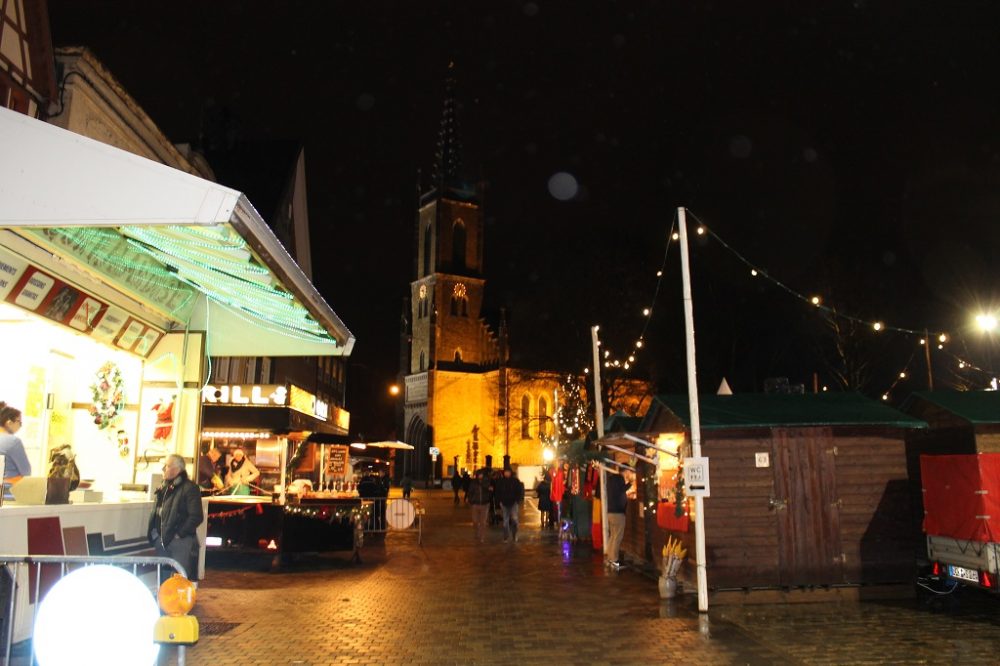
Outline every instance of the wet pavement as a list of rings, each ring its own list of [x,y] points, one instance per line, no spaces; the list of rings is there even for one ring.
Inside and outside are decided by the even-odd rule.
[[[412,532],[367,540],[361,564],[351,564],[346,553],[302,562],[281,574],[212,567],[200,588],[196,610],[204,630],[200,643],[187,651],[188,665],[490,664],[1000,664],[1000,599],[969,592],[951,597],[874,602],[714,607],[707,616],[699,615],[692,595],[669,604],[659,599],[655,580],[634,571],[608,572],[589,545],[561,543],[555,533],[539,531],[537,513],[528,505],[519,543],[503,544],[501,529],[491,528],[485,544],[475,543],[468,507],[454,507],[449,493],[416,491],[427,510],[422,546]],[[161,663],[177,663],[172,656]]]

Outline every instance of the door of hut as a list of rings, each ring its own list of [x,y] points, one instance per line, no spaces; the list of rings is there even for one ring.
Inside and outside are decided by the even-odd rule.
[[[779,559],[779,578],[781,586],[823,585],[843,582],[838,501],[835,472],[835,448],[831,428],[772,428],[774,489],[771,505],[777,516]]]

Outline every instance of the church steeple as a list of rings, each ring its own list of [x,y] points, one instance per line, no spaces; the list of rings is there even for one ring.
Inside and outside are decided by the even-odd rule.
[[[442,192],[445,185],[453,184],[459,177],[462,164],[462,149],[459,137],[456,99],[455,94],[456,83],[454,62],[450,62],[445,82],[445,96],[435,153],[432,177],[434,185]]]

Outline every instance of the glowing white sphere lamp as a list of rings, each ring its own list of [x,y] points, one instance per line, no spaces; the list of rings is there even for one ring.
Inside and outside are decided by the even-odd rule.
[[[150,590],[134,575],[118,567],[99,565],[78,569],[61,578],[40,602],[35,622],[33,638],[37,661],[40,666],[59,666],[65,664],[101,664],[105,666],[129,666],[152,665],[157,661],[159,647],[154,641],[154,627],[160,615],[156,600]]]
[[[555,459],[555,453],[552,448],[547,447],[543,449],[542,455],[544,462],[548,463]]]

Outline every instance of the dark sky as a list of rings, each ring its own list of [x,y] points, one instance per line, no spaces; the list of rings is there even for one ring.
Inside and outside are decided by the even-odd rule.
[[[466,172],[486,183],[488,296],[491,309],[507,306],[516,363],[581,370],[589,358],[589,324],[600,323],[612,349],[625,350],[639,333],[676,206],[685,205],[748,258],[802,293],[820,292],[837,310],[906,327],[948,330],[969,354],[985,352],[966,326],[971,309],[993,302],[1000,235],[1000,11],[995,3],[849,2],[433,2],[132,2],[49,0],[54,42],[89,46],[173,141],[197,142],[206,110],[230,114],[243,141],[294,140],[306,146],[316,285],[358,337],[349,399],[358,415],[371,409],[363,395],[387,384],[397,369],[399,308],[413,274],[412,241],[417,170],[429,171],[441,108],[446,64],[456,60]],[[737,391],[760,390],[765,377],[779,375],[810,384],[813,371],[828,383],[819,351],[827,342],[814,312],[758,280],[712,240],[692,247],[701,380],[710,390],[726,375]],[[684,388],[679,268],[673,249],[637,370],[670,391]],[[888,334],[876,343],[880,367],[867,391],[879,395],[914,351],[915,340]],[[554,199],[546,184],[557,171],[573,174],[581,189],[571,202]]]

